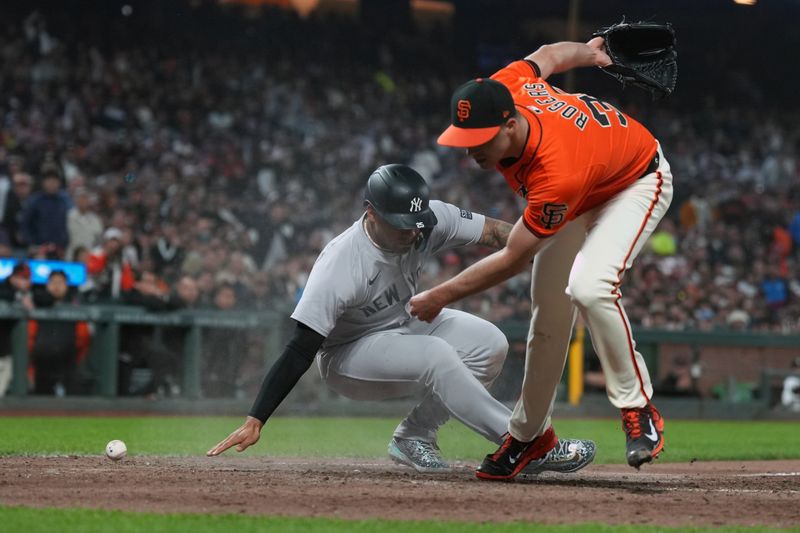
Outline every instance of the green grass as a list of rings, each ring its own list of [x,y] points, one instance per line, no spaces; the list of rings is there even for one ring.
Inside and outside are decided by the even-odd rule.
[[[114,533],[141,532],[231,532],[244,533],[258,531],[274,531],[284,533],[304,532],[349,533],[413,531],[419,533],[457,532],[462,533],[502,533],[543,532],[564,533],[568,532],[587,533],[608,532],[639,533],[684,531],[699,532],[721,531],[714,528],[671,528],[636,525],[628,526],[613,526],[596,524],[566,525],[541,525],[526,523],[454,523],[450,522],[369,520],[349,521],[335,519],[262,517],[234,515],[172,514],[134,513],[128,512],[72,509],[36,509],[0,506],[0,520],[4,531],[24,531],[28,533],[59,531],[89,533],[110,531]],[[725,527],[725,532],[786,531],[766,528]]]
[[[242,418],[221,417],[0,417],[0,455],[38,454],[101,454],[104,446],[111,439],[124,439],[131,455],[201,455],[242,423]],[[667,420],[666,451],[659,460],[665,462],[778,459],[800,459],[800,431],[794,422],[704,421]],[[263,429],[261,441],[242,455],[262,455],[370,458],[384,457],[387,443],[398,420],[371,418],[291,418],[275,417]],[[564,437],[591,438],[598,443],[597,463],[623,463],[624,437],[617,420],[559,420],[556,424],[557,433]],[[440,445],[447,458],[477,462],[494,448],[492,444],[457,422],[450,422],[440,431]]]
[[[238,515],[161,514],[75,509],[33,509],[0,506],[0,530],[35,532],[65,531],[126,533],[135,531],[176,532],[215,531],[346,532],[376,532],[413,531],[417,533],[452,532],[466,533],[561,532],[590,532],[721,531],[713,528],[675,528],[594,524],[546,525],[527,523],[490,524],[439,522],[405,522],[378,520],[350,521],[320,518],[255,517]],[[0,455],[77,454],[99,455],[107,441],[117,438],[126,441],[131,455],[200,455],[238,426],[242,418],[228,417],[0,417]],[[739,422],[667,420],[667,450],[660,461],[720,460],[800,459],[800,434],[794,422]],[[261,441],[242,455],[257,456],[265,455],[368,458],[385,457],[386,444],[398,420],[394,419],[362,418],[290,418],[276,417],[264,428]],[[617,420],[559,420],[556,425],[559,435],[592,438],[598,443],[597,463],[623,463],[624,438]],[[441,429],[440,443],[447,458],[477,462],[495,446],[456,422],[451,422]],[[766,528],[725,527],[725,531],[774,531]]]

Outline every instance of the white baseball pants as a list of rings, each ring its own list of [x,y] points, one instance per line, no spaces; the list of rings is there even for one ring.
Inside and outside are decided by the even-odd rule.
[[[620,282],[669,207],[673,193],[670,167],[658,146],[660,163],[656,172],[645,175],[609,201],[571,221],[553,237],[535,257],[532,272],[532,317],[529,331],[522,391],[509,423],[509,433],[519,440],[528,441],[543,433],[550,424],[555,392],[563,371],[576,312],[580,313],[590,332],[593,345],[604,371],[609,400],[617,408],[644,407],[652,396],[652,385],[648,371],[631,335],[631,327],[621,303]]]

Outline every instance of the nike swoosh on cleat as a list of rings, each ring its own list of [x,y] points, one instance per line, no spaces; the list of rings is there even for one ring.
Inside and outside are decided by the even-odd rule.
[[[514,457],[509,456],[509,463],[513,465],[514,464],[516,463],[519,458],[522,454],[522,452],[520,452]]]
[[[653,424],[652,420],[649,421],[650,427],[650,432],[645,434],[645,437],[654,442],[658,442],[658,434]]]

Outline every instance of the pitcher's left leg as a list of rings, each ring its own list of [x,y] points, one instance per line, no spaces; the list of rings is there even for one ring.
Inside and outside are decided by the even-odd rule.
[[[607,392],[611,403],[622,410],[623,423],[628,439],[628,462],[636,467],[658,455],[663,446],[663,419],[651,404],[652,384],[643,357],[636,349],[629,321],[621,303],[620,285],[623,277],[665,213],[672,199],[672,176],[668,164],[663,158],[658,171],[644,177],[597,210],[594,221],[589,225],[589,233],[571,271],[568,292],[590,329],[593,344],[604,370]]]

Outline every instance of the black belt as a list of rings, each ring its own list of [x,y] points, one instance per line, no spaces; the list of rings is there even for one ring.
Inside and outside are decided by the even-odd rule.
[[[643,173],[638,179],[642,179],[649,174],[657,171],[660,163],[660,157],[657,151],[653,158]]]

